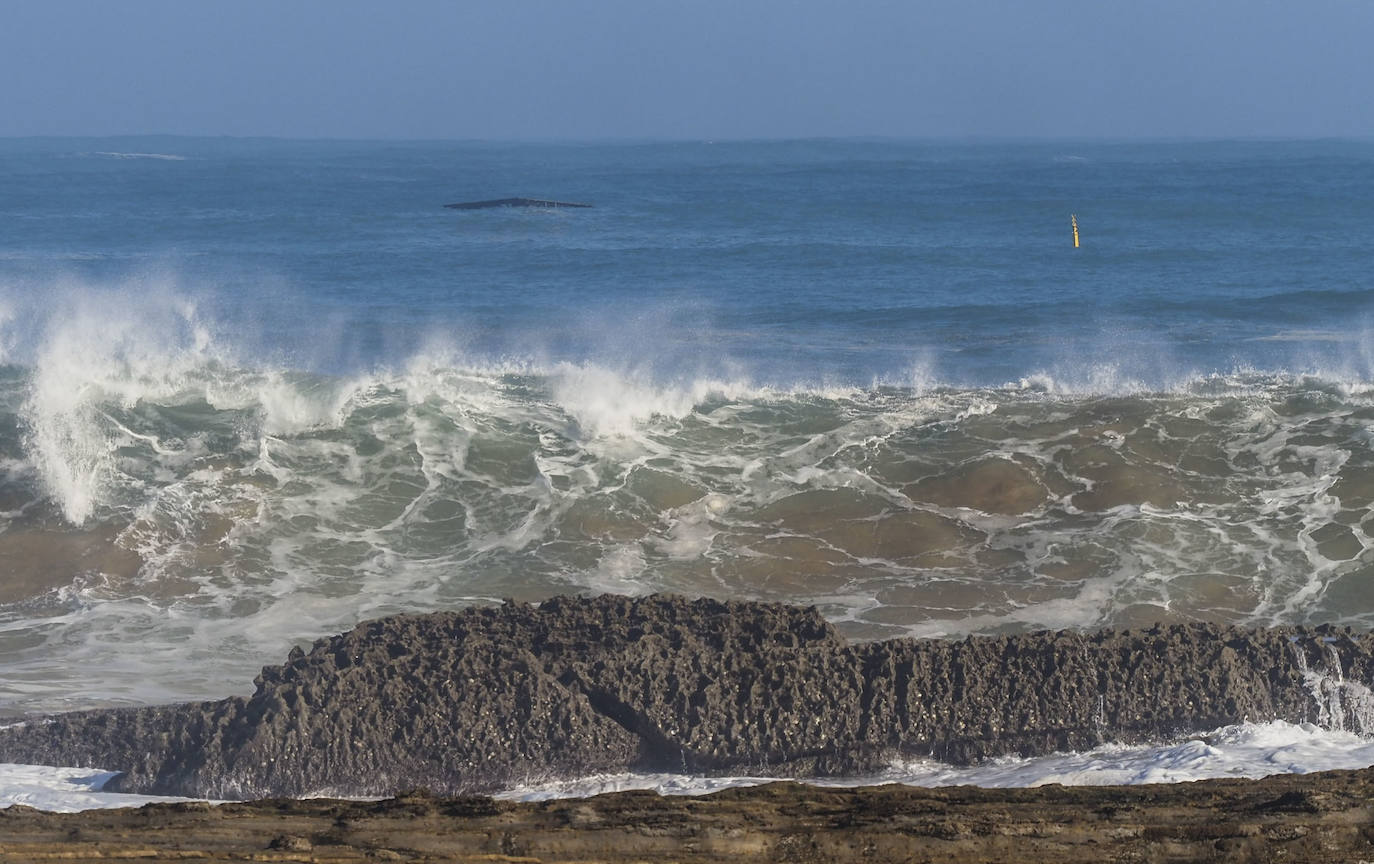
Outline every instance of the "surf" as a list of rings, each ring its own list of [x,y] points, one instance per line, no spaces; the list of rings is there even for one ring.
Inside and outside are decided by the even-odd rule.
[[[72,141],[12,143],[0,161],[13,193],[0,261],[0,685],[3,714],[214,698],[246,688],[266,660],[365,618],[580,593],[665,591],[815,604],[851,640],[1206,622],[1374,625],[1368,510],[1374,503],[1368,432],[1374,369],[1360,246],[1370,215],[1336,192],[1367,170],[1367,148],[1354,145],[946,145],[876,142],[555,147],[411,143],[399,146],[160,139],[156,146]],[[444,211],[472,175],[503,189],[550,189],[598,207],[558,214]],[[1261,217],[1272,198],[1267,170],[1219,171],[1217,166],[1289,164],[1311,186],[1320,235]],[[1182,207],[1164,210],[1147,194],[1162,170],[1179,178]],[[98,151],[186,155],[185,161],[78,156]],[[1075,254],[1065,221],[1080,216],[1084,246]]]

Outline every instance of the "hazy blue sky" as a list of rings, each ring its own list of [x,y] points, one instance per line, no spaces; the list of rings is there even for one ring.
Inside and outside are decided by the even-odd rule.
[[[855,136],[1374,136],[1374,0],[1001,0],[879,2],[815,0],[597,0],[403,0],[391,3],[308,0],[101,0],[8,0],[0,27],[0,135],[155,133],[347,137],[535,138]]]

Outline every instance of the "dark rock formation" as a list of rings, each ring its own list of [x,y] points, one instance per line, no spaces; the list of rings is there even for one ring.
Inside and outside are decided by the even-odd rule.
[[[454,203],[443,206],[447,209],[472,210],[511,207],[538,208],[591,208],[589,204],[538,199],[517,197],[479,201]]]
[[[1248,720],[1317,720],[1354,725],[1370,710],[1368,692],[1344,679],[1369,680],[1374,636],[1330,628],[1246,630],[1199,624],[1126,631],[1042,633],[952,641],[902,640],[850,645],[813,609],[766,604],[602,596],[376,620],[292,654],[284,666],[264,668],[254,695],[204,703],[55,715],[0,731],[0,761],[97,766],[126,772],[113,783],[123,791],[229,798],[320,793],[379,795],[417,786],[447,793],[493,790],[524,780],[628,769],[816,775],[872,771],[896,754],[927,755],[959,763],[1009,753],[1031,755],[1114,742],[1141,742]]]

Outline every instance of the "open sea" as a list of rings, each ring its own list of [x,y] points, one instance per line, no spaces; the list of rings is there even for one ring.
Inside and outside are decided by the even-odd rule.
[[[1374,626],[1374,142],[1025,142],[786,141],[580,144],[308,141],[150,137],[127,139],[0,139],[0,715],[246,695],[260,667],[368,617],[579,592],[658,592],[816,604],[848,638],[937,637],[1189,621]],[[934,782],[1119,782],[1308,770],[1374,762],[1369,731],[1245,724],[1195,743],[984,766],[987,776],[900,765],[891,777]],[[516,196],[591,203],[592,209],[444,210],[445,203]],[[31,774],[0,771],[0,799],[78,806],[38,795]],[[635,782],[702,789],[718,779],[591,778],[581,791]]]

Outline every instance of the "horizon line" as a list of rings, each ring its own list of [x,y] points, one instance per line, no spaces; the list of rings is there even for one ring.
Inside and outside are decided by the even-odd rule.
[[[970,134],[895,135],[887,134],[765,136],[647,136],[556,137],[552,136],[432,137],[304,136],[261,134],[239,135],[212,133],[140,132],[136,133],[0,135],[0,141],[152,139],[177,139],[215,141],[265,141],[333,143],[392,143],[502,144],[525,145],[540,144],[593,145],[796,143],[805,142],[902,143],[1061,143],[1108,144],[1183,143],[1374,143],[1374,135],[1271,135],[1249,134],[1223,135],[1184,135],[1096,136],[1078,135],[1060,136],[1016,134],[992,135]]]

